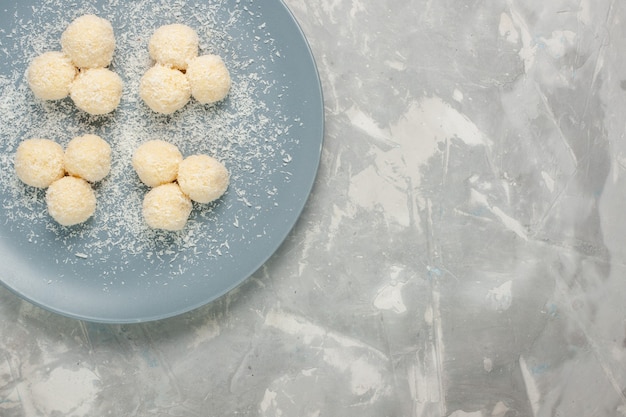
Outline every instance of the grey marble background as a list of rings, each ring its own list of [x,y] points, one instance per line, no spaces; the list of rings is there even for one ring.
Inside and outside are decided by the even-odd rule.
[[[283,246],[251,279],[221,300],[177,318],[135,325],[100,325],[72,320],[38,309],[0,288],[0,416],[301,416],[408,416],[423,417],[626,416],[626,222],[623,209],[626,192],[626,139],[624,135],[626,104],[626,2],[611,0],[392,0],[378,1],[286,0],[309,39],[324,87],[327,126],[322,161],[316,184],[303,215]]]

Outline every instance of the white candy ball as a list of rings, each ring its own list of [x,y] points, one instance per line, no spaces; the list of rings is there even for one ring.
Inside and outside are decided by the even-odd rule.
[[[148,70],[141,79],[140,84],[140,96],[148,106],[155,112],[165,114],[170,114],[184,107],[190,99],[191,93],[191,89],[188,80],[182,72],[157,64]]]
[[[46,139],[29,139],[20,143],[15,155],[14,165],[18,178],[27,185],[40,188],[46,188],[55,181],[63,177],[65,173],[63,161],[63,148],[56,142]]]
[[[211,103],[219,101],[223,99],[228,95],[231,85],[231,80],[229,72],[221,57],[217,55],[203,55],[191,60],[187,69],[186,74],[190,84],[193,97],[199,102],[203,104]]]
[[[48,188],[46,192],[46,200],[49,214],[60,224],[64,226],[69,226],[84,222],[92,216],[95,211],[96,205],[96,197],[94,192],[89,183],[82,179],[70,176],[66,176],[52,183]]]
[[[160,140],[151,140],[140,145],[135,151],[132,157],[132,165],[142,182],[150,187],[154,187],[163,184],[175,181],[178,173],[178,168],[183,159],[182,155],[176,146],[167,142]]]
[[[182,191],[194,201],[201,203],[208,203],[221,197],[225,192],[229,184],[229,173],[225,166],[218,160],[207,155],[192,155],[183,160],[179,165],[177,181]]]
[[[76,19],[66,28],[61,37],[61,44],[63,50],[77,67],[82,68],[99,68],[108,66],[111,62],[115,47],[115,39],[113,29],[109,21],[94,15],[85,15]]]
[[[78,108],[92,115],[99,115],[109,113],[116,109],[120,102],[123,88],[123,83],[121,78],[115,73],[105,68],[95,68],[86,70],[81,72],[73,83],[70,89],[70,96]]]
[[[178,185],[174,183],[169,183],[154,188],[145,195],[143,203],[143,215],[146,222],[151,228],[173,231],[177,231],[183,229],[192,210],[192,202],[180,189]]]
[[[90,182],[96,182],[101,180],[109,174],[111,166],[111,147],[106,141],[97,135],[89,134],[82,136],[73,138],[68,144],[65,151],[64,159],[65,169],[68,174],[85,179]]]
[[[181,24],[172,24],[159,27],[153,34],[149,41],[149,51],[151,58],[155,60],[159,64],[181,70],[185,70],[190,60],[197,56],[198,52],[199,40],[196,31],[188,26]]]
[[[27,71],[27,80],[29,85],[35,96],[43,100],[53,100],[62,99],[68,96],[71,85],[75,78],[77,73],[76,69],[68,57],[63,52],[54,51],[44,53],[33,59],[30,64]]]

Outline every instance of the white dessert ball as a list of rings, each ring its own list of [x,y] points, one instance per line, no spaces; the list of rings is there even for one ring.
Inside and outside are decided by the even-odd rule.
[[[176,231],[183,229],[192,210],[192,202],[180,189],[178,185],[174,183],[169,183],[153,188],[145,195],[143,203],[143,217],[150,228]]]
[[[220,56],[216,55],[204,55],[195,58],[189,62],[186,74],[190,84],[192,95],[197,101],[203,104],[211,103],[219,101],[223,99],[228,95],[231,85],[231,80],[229,72],[224,62]]]
[[[90,185],[83,179],[70,176],[66,176],[50,184],[46,192],[46,201],[49,213],[53,219],[63,226],[70,226],[84,222],[92,216],[95,211],[96,205],[96,197],[94,192]]]
[[[41,54],[32,60],[27,71],[27,81],[35,96],[43,100],[55,100],[62,99],[68,96],[71,85],[75,78],[77,73],[76,69],[70,60],[63,52],[53,51]]]
[[[111,63],[115,47],[115,39],[113,29],[111,23],[107,20],[94,15],[84,15],[74,20],[61,35],[61,43],[63,51],[67,54],[76,67],[83,68],[100,68],[108,66]]]
[[[140,96],[148,106],[155,112],[165,114],[170,114],[184,107],[190,99],[191,93],[191,89],[188,81],[184,74],[177,70],[157,64],[148,70],[143,76],[140,81]]]
[[[196,31],[190,27],[182,24],[171,24],[159,27],[153,34],[149,41],[149,51],[151,58],[160,64],[166,66],[181,70],[186,70],[189,61],[198,55],[199,40]]]
[[[183,159],[182,155],[176,146],[170,143],[160,140],[151,140],[140,145],[135,151],[132,157],[132,165],[142,182],[150,187],[154,187],[163,184],[175,181],[178,173],[179,164]]]
[[[73,138],[68,144],[65,151],[64,160],[65,169],[68,174],[85,179],[90,182],[96,182],[101,180],[109,174],[111,166],[111,147],[106,141],[97,135],[89,134]]]
[[[228,170],[221,162],[214,158],[207,155],[192,155],[183,160],[179,165],[177,181],[182,191],[194,201],[201,203],[208,203],[217,199],[223,195],[228,187],[230,178]]]
[[[105,68],[95,68],[82,71],[80,73],[72,84],[70,90],[70,96],[76,106],[80,109],[92,115],[100,115],[109,113],[116,109],[120,102],[123,88],[123,83],[121,78],[115,73]]]
[[[27,185],[40,188],[45,188],[65,175],[63,156],[63,148],[56,142],[46,139],[35,138],[26,140],[20,143],[15,155],[14,165],[18,178]]]

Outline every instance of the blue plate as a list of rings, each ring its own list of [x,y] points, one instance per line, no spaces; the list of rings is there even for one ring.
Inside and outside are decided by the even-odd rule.
[[[0,19],[0,92],[0,159],[3,174],[0,183],[0,280],[11,291],[32,303],[62,315],[90,321],[113,323],[139,322],[165,318],[187,312],[220,297],[247,279],[276,251],[298,219],[314,183],[323,141],[324,116],[322,92],[314,60],[303,33],[287,7],[279,0],[247,1],[243,0],[199,1],[140,0],[131,2],[78,0],[69,8],[63,0],[26,1],[4,6]],[[90,116],[76,109],[69,98],[47,103],[34,98],[24,78],[29,61],[42,52],[60,49],[60,34],[74,18],[91,12],[111,21],[116,35],[116,53],[110,68],[121,76],[126,86],[119,109],[105,116]],[[45,191],[23,185],[14,175],[13,156],[20,141],[33,137],[46,137],[65,145],[72,137],[92,132],[108,140],[113,150],[113,166],[110,176],[94,186],[98,200],[96,214],[86,223],[68,228],[57,225],[46,212]],[[208,205],[196,204],[185,230],[177,233],[150,230],[141,219],[141,200],[148,190],[139,181],[129,162],[133,151],[141,142],[156,138],[174,142],[185,156],[197,153],[211,154],[224,162],[231,172],[231,185],[221,200]],[[193,101],[172,116],[155,115],[138,99],[137,86],[142,73],[152,65],[146,48],[149,37],[158,26],[171,23],[184,23],[199,31],[201,54],[214,53],[223,57],[232,74],[233,86],[228,99],[210,107]]]

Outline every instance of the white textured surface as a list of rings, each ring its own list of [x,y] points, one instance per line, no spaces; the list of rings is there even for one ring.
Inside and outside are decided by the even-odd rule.
[[[493,0],[478,2],[415,0],[368,2],[361,1],[287,0],[308,38],[316,58],[325,93],[327,127],[322,162],[316,186],[301,219],[279,251],[251,279],[219,301],[188,314],[160,322],[119,326],[83,323],[40,310],[0,288],[0,415],[10,417],[38,415],[95,416],[319,416],[512,417],[585,416],[612,417],[626,415],[625,327],[626,223],[622,212],[626,188],[626,148],[623,115],[626,105],[626,3],[613,0]]]

